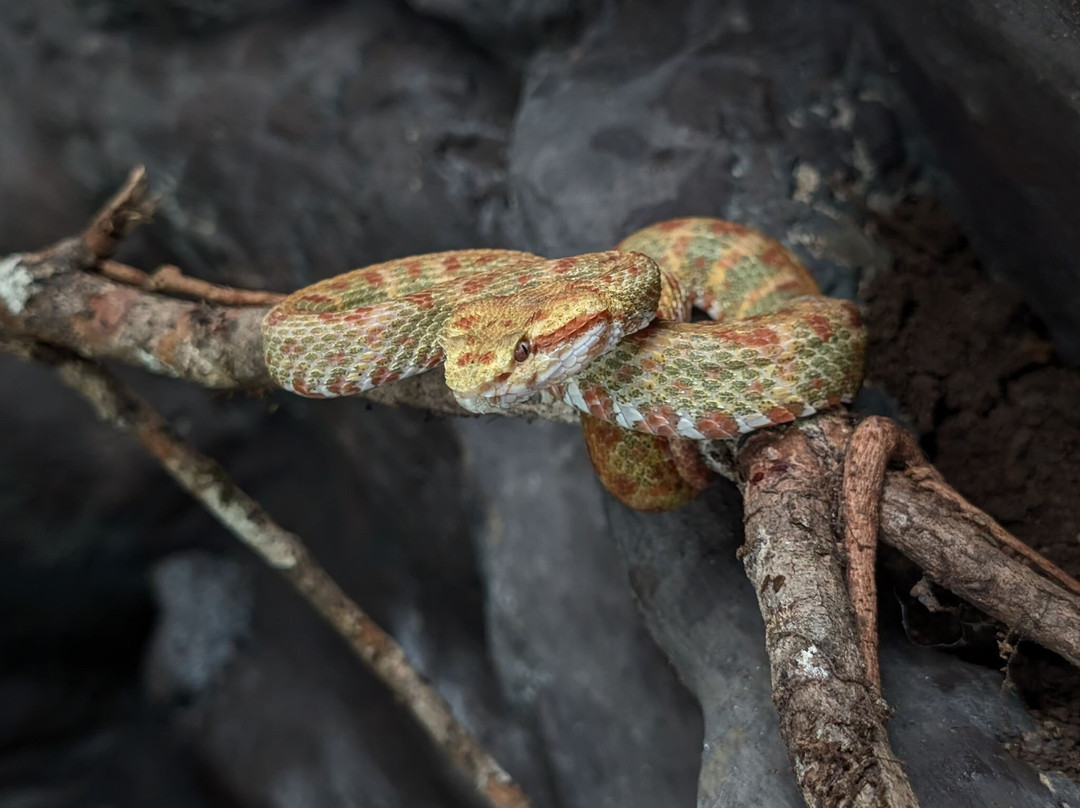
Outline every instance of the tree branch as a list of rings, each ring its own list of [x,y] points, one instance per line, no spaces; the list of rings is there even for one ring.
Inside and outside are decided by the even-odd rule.
[[[783,734],[803,796],[811,806],[866,804],[908,808],[917,804],[885,735],[886,704],[878,698],[879,684],[864,663],[852,594],[845,580],[840,535],[846,531],[864,540],[875,514],[865,512],[880,500],[880,537],[919,565],[929,577],[1022,635],[1036,641],[1080,667],[1080,584],[1022,543],[948,486],[912,444],[895,433],[899,428],[884,419],[856,424],[844,414],[826,413],[781,429],[753,434],[734,458],[744,501],[745,543],[740,552],[764,617],[773,691]],[[848,456],[855,431],[882,432],[893,433],[883,444],[907,469],[882,475],[863,468],[881,463],[886,456],[872,450],[876,457]],[[884,490],[859,491],[861,481]],[[856,481],[851,475],[862,467],[867,477]],[[868,519],[850,519],[860,507]],[[836,505],[848,518],[838,525]]]
[[[181,487],[193,496],[235,536],[282,576],[334,627],[366,665],[401,701],[428,735],[484,799],[489,808],[529,808],[524,792],[454,717],[447,702],[410,665],[401,646],[346,595],[309,552],[298,537],[280,527],[260,505],[230,479],[222,467],[175,434],[162,416],[148,403],[100,365],[60,349],[45,347],[30,340],[0,336],[0,350],[51,365],[65,384],[82,395],[102,419],[120,431],[134,434]]]
[[[881,538],[916,563],[932,581],[948,589],[1023,636],[1052,650],[1080,668],[1080,597],[1076,581],[1025,545],[1019,554],[1013,544],[1016,540],[982,511],[963,501],[953,489],[934,479],[928,479],[917,470],[887,473],[882,502]],[[1002,532],[1012,541],[1001,539]]]
[[[917,808],[918,803],[895,754],[891,751],[885,727],[888,709],[860,656],[856,621],[845,578],[839,543],[834,536],[834,515],[843,455],[827,433],[844,422],[840,416],[827,415],[784,431],[772,431],[751,437],[736,459],[744,503],[745,543],[739,552],[756,594],[765,624],[773,692],[782,734],[803,796],[810,808],[846,805],[872,805],[884,808]]]
[[[345,596],[293,535],[282,530],[213,463],[171,434],[159,415],[90,360],[110,359],[214,388],[264,390],[272,386],[262,358],[260,322],[277,294],[233,289],[187,278],[171,267],[150,275],[110,259],[124,236],[154,210],[140,168],[81,235],[41,252],[0,258],[0,349],[54,364],[65,382],[84,394],[108,421],[134,432],[176,478],[239,537],[288,578],[416,712],[421,723],[489,799],[491,806],[525,805],[522,793],[453,720],[445,704],[409,669],[399,648]],[[883,805],[908,807],[917,804],[884,735],[885,705],[878,697],[857,650],[855,625],[835,536],[834,502],[852,426],[844,414],[828,413],[783,429],[766,430],[751,437],[734,459],[746,506],[745,564],[766,623],[775,698],[799,782],[810,805],[850,804],[856,795]],[[1018,540],[924,468],[884,474],[880,534],[924,569],[929,577],[1015,629],[1080,666],[1080,585]],[[464,416],[437,371],[377,387],[366,398]],[[577,413],[558,403],[514,407],[505,414],[577,422]],[[852,519],[860,543],[869,527]]]
[[[151,275],[109,260],[124,235],[152,215],[154,204],[147,190],[145,172],[139,167],[80,237],[69,239],[38,253],[16,254],[0,259],[0,329],[51,344],[66,347],[87,358],[113,360],[211,388],[262,391],[274,388],[262,355],[260,324],[277,293],[237,290],[187,278],[178,271]],[[457,404],[438,370],[386,384],[365,393],[363,397],[385,404],[401,404],[449,415],[471,415]],[[577,423],[578,414],[561,402],[519,404],[502,414]],[[146,290],[150,288],[199,297],[198,301],[183,300]]]
[[[215,284],[184,275],[178,267],[164,264],[151,274],[117,261],[105,259],[98,263],[98,271],[104,276],[118,282],[145,290],[172,295],[177,295],[226,306],[252,306],[267,307],[275,304],[284,298],[285,294],[256,290],[248,290]]]

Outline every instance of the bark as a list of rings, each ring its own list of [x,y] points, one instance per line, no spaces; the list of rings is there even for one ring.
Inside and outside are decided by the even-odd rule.
[[[847,590],[839,543],[834,539],[835,513],[843,456],[835,442],[845,427],[840,417],[828,416],[812,424],[750,440],[737,459],[745,510],[745,544],[740,553],[765,620],[774,701],[780,717],[780,726],[800,789],[809,806],[880,806],[912,808],[918,804],[898,760],[890,748],[885,728],[887,707],[868,676],[860,655],[855,620]]]

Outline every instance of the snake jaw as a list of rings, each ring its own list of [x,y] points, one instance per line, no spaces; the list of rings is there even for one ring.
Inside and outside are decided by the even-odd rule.
[[[505,372],[468,388],[451,386],[453,394],[460,405],[471,412],[486,413],[500,410],[526,400],[543,390],[551,387],[581,372],[597,357],[611,349],[623,337],[623,330],[605,316],[592,319],[572,334],[559,340],[545,341],[541,338],[534,346],[527,373]]]
[[[455,308],[444,327],[440,340],[445,356],[445,380],[463,407],[475,412],[489,412],[526,399],[576,373],[602,353],[613,347],[636,322],[623,322],[612,309],[611,298],[592,284],[555,281],[508,296],[485,298],[464,302]]]

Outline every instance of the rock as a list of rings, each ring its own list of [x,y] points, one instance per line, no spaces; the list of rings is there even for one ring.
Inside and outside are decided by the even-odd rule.
[[[768,662],[762,639],[764,628],[750,586],[735,553],[742,535],[724,527],[739,510],[738,494],[724,482],[707,491],[707,496],[678,512],[656,515],[633,512],[606,496],[606,510],[649,629],[700,702],[706,723],[698,805],[801,806],[772,707]],[[901,758],[923,808],[966,808],[1049,805],[1053,799],[1069,802],[1080,796],[1080,786],[1036,770],[1012,757],[1002,743],[1034,728],[1034,723],[1012,691],[1003,689],[999,673],[926,649],[921,649],[886,629],[881,657],[885,696],[895,711],[887,726],[894,749]]]
[[[463,421],[458,425],[467,449],[468,469],[485,497],[486,520],[477,534],[484,572],[492,655],[507,693],[525,714],[533,714],[548,753],[555,804],[571,806],[621,806],[628,808],[692,804],[702,731],[699,712],[642,626],[603,516],[600,489],[592,474],[578,427],[498,419],[491,422]]]
[[[38,197],[53,210],[64,196],[71,228],[136,164],[145,163],[161,204],[147,261],[171,260],[192,274],[250,286],[290,288],[367,263],[411,253],[474,246],[496,239],[493,221],[505,207],[502,184],[506,129],[513,111],[513,84],[470,48],[444,36],[444,27],[417,18],[391,1],[321,5],[303,14],[269,15],[214,37],[162,41],[94,27],[92,19],[58,0],[0,12],[20,19],[20,28],[0,26],[0,45],[13,62],[39,65],[3,87],[9,109],[0,159],[6,165],[28,165],[50,195],[39,189],[0,226],[0,242],[21,242],[25,224],[47,213],[32,204]],[[53,133],[45,139],[34,135],[36,126]],[[64,87],[64,92],[41,92],[43,86]]]
[[[1053,331],[1060,348],[1074,363],[1080,359],[1080,275],[1075,258],[1080,248],[1080,235],[1074,225],[1080,212],[1080,155],[1074,147],[1080,135],[1080,12],[1074,3],[1009,0],[989,4],[970,0],[958,3],[923,0],[901,4],[878,0],[869,4],[878,13],[886,47],[915,114],[910,124],[922,129],[935,149],[939,168],[952,180],[951,204],[959,211],[981,251],[1023,291]]]
[[[599,4],[593,0],[512,0],[508,3],[497,0],[406,0],[420,13],[452,22],[468,32],[475,41],[500,53],[512,60],[518,61],[513,52],[514,45],[528,44],[558,24],[581,16],[592,11]]]
[[[195,552],[166,558],[157,564],[153,577],[160,615],[148,652],[147,678],[149,691],[154,698],[187,700],[212,687],[233,659],[250,632],[253,606],[253,594],[250,583],[240,565]]]

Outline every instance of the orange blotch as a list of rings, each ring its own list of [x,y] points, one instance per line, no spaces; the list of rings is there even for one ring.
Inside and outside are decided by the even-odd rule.
[[[345,360],[347,355],[343,352],[334,352],[336,353],[329,354],[325,357],[327,362],[334,365],[341,365]]]
[[[715,220],[709,223],[709,229],[712,233],[719,234],[737,232],[744,232],[747,228],[732,222],[721,220]]]
[[[735,331],[729,335],[729,339],[736,344],[755,348],[776,345],[780,342],[779,337],[773,329],[766,327],[757,327],[744,331]]]
[[[603,388],[597,387],[582,390],[582,396],[591,415],[606,421],[613,421],[613,404],[611,399],[607,392]]]
[[[461,262],[459,256],[453,255],[448,258],[444,263],[444,270],[450,273],[457,273],[461,268]]]
[[[343,320],[346,323],[354,324],[364,322],[370,315],[370,307],[363,307],[365,308],[356,309],[344,315]]]
[[[376,287],[383,285],[385,281],[385,279],[380,271],[370,271],[365,274],[365,280],[369,286]]]
[[[664,437],[677,437],[678,416],[670,406],[665,405],[644,413],[644,420],[635,425],[635,428],[644,427],[640,430]]]
[[[766,266],[779,267],[791,266],[794,262],[789,251],[779,243],[773,242],[767,249],[760,253],[760,259]]]
[[[418,261],[411,261],[406,266],[406,273],[409,278],[414,280],[420,278],[423,272],[421,263]]]
[[[674,219],[654,225],[654,229],[664,232],[669,232],[678,229],[684,225],[687,219]]]
[[[434,295],[429,291],[421,291],[408,296],[408,299],[420,307],[426,309],[430,309],[434,308]]]
[[[848,325],[853,328],[860,328],[862,325],[862,319],[857,307],[849,301],[845,301],[844,309],[848,317]]]
[[[486,278],[477,277],[469,279],[463,284],[462,289],[463,292],[468,295],[474,295],[484,290],[488,285],[488,279]]]
[[[738,424],[731,415],[723,411],[716,411],[698,419],[695,425],[698,431],[710,439],[725,439],[734,438],[739,435]]]
[[[808,293],[812,292],[812,289],[808,289],[806,281],[802,279],[790,279],[779,284],[775,287],[775,291],[784,293],[798,291],[803,291]]]
[[[571,258],[564,258],[556,261],[551,265],[552,272],[556,274],[566,274],[575,268],[575,259]]]
[[[471,352],[464,352],[458,357],[457,362],[458,366],[464,366],[468,364],[472,361],[473,355]]]
[[[372,373],[371,380],[372,384],[376,386],[397,380],[401,377],[400,371],[390,370],[386,368],[378,368]]]
[[[765,414],[772,424],[779,424],[788,423],[795,420],[797,414],[787,407],[778,406],[770,409]]]
[[[804,318],[807,325],[813,330],[816,335],[824,341],[827,341],[832,338],[834,332],[828,319],[822,315],[811,314]]]
[[[745,387],[747,393],[757,394],[764,392],[764,386],[760,379],[756,379]]]
[[[476,323],[478,319],[477,317],[469,315],[465,315],[459,318],[454,322],[455,327],[465,330],[472,328]]]
[[[533,276],[527,272],[523,274],[519,275],[517,279],[520,285],[525,285],[531,281]]]
[[[292,387],[294,391],[300,395],[311,398],[327,398],[324,394],[312,391],[306,381],[299,378],[293,379]]]
[[[532,340],[533,351],[545,351],[552,347],[563,343],[575,334],[591,325],[598,320],[608,321],[608,317],[603,314],[584,314],[572,320],[560,328],[550,333],[536,336]]]

